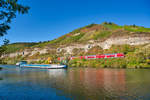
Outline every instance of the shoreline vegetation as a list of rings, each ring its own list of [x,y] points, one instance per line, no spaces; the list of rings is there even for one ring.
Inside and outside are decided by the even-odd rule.
[[[97,53],[100,54],[108,54],[113,52],[114,53],[124,53],[125,55],[125,57],[121,58],[110,58],[92,59],[87,60],[85,59],[75,59],[68,61],[67,65],[69,66],[67,67],[79,67],[84,68],[88,67],[97,68],[134,68],[149,69],[150,67],[150,47],[145,48],[145,45],[138,46],[122,45],[119,46],[113,45],[110,49],[106,50],[102,50],[101,48],[97,47],[92,48],[87,52],[77,51],[79,52],[74,53],[74,56],[80,56],[90,54],[88,55],[93,55]],[[17,58],[11,59],[7,59],[6,63],[7,62],[12,61],[11,64],[14,64],[19,61],[24,60],[30,60],[24,57],[23,59],[22,56],[18,56]],[[46,60],[40,60],[38,61],[32,61],[28,63],[35,64],[48,64]],[[43,58],[43,59],[48,57],[52,55],[44,54],[46,55],[37,55],[33,58]],[[53,63],[60,63],[56,61],[55,61],[57,58],[57,56],[53,56],[52,60],[53,60],[52,64]]]
[[[94,48],[90,50],[89,51],[88,53],[92,55],[92,53],[93,55],[95,51],[96,52],[100,54],[118,53],[124,53],[125,55],[125,57],[123,58],[105,58],[100,59],[86,60],[76,59],[69,61],[68,65],[71,67],[81,67],[79,66],[86,67],[91,67],[91,66],[95,68],[142,68],[149,69],[150,67],[150,47],[146,47],[146,45],[137,46],[125,45],[121,45],[119,46],[115,45],[110,48],[111,49],[105,50],[99,50],[98,48]]]
[[[125,62],[124,62],[123,58],[119,58],[115,59],[116,58],[111,58],[108,60],[92,60],[90,61],[86,60],[82,60],[78,59],[70,61],[68,64],[69,67],[84,68],[105,68],[120,69],[150,69],[150,65],[134,64],[133,65],[129,63],[128,64]]]

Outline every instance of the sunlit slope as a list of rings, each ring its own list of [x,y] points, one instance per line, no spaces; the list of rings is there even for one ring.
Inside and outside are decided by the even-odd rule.
[[[66,45],[74,43],[86,43],[88,41],[93,40],[98,41],[102,41],[106,39],[115,36],[113,37],[120,36],[125,36],[137,34],[141,34],[150,35],[150,28],[140,27],[142,26],[130,25],[126,25],[122,26],[116,25],[118,24],[103,22],[105,23],[99,24],[94,24],[88,25],[84,27],[77,29],[69,33],[54,40],[38,44],[38,45],[35,46],[39,47],[38,46],[40,47],[48,45],[55,45],[53,46],[62,45]]]
[[[68,46],[66,45],[77,44],[83,44],[88,42],[86,41],[103,41],[111,37],[128,36],[139,35],[141,34],[146,36],[150,36],[150,28],[141,27],[141,26],[132,25],[128,25],[120,26],[116,24],[109,22],[105,22],[101,24],[91,24],[81,28],[75,30],[69,33],[51,41],[42,42],[38,43],[19,43],[11,44],[6,47],[10,48],[5,52],[11,53],[9,52],[14,52],[22,49],[34,47],[38,47],[41,48],[46,46],[51,47],[56,47],[56,48],[60,46],[61,45]]]
[[[10,44],[6,46],[7,48],[6,53],[9,53],[14,52],[28,48],[29,48],[37,44],[38,43],[12,43],[14,44]]]

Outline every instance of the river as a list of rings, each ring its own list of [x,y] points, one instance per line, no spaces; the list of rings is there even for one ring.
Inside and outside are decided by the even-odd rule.
[[[0,67],[3,67],[3,70],[0,71],[0,100],[150,100],[150,70],[148,69],[105,69],[85,68],[79,68],[57,69],[42,69],[24,68],[20,68],[15,66],[9,65],[0,65]]]

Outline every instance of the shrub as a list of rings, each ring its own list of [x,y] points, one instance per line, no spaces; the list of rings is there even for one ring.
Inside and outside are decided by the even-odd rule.
[[[0,67],[0,70],[2,70],[2,67]]]

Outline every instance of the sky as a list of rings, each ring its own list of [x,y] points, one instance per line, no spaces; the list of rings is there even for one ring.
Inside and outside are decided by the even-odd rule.
[[[28,14],[24,15],[19,15],[14,19],[13,20],[11,24],[11,28],[8,32],[8,34],[3,37],[0,38],[0,44],[2,44],[2,40],[6,38],[10,40],[10,43],[21,42],[36,42],[43,41],[52,40],[72,31],[75,29],[82,27],[89,24],[94,23],[99,24],[105,21],[112,22],[113,22],[119,25],[131,25],[135,24],[140,26],[149,27],[150,29],[150,0],[20,0],[20,3],[26,5],[30,6],[30,9]]]

